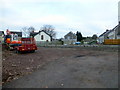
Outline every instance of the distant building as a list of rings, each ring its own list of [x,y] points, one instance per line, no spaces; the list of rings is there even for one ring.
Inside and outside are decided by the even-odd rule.
[[[92,39],[92,37],[87,37],[84,39],[83,40],[85,44],[88,43],[89,43],[96,40]]]
[[[68,33],[63,37],[68,40],[74,39],[77,39],[76,33],[75,35],[73,32],[70,32]]]
[[[111,30],[108,35],[108,39],[120,39],[120,24],[119,24]]]
[[[12,31],[10,31],[13,38],[11,39],[16,40],[20,40],[22,36],[22,32]],[[17,36],[17,37],[16,38],[16,36]]]
[[[106,32],[105,32],[98,37],[98,41],[99,43],[103,43],[105,39],[120,39],[120,24],[119,24],[116,26],[111,30],[106,30]]]
[[[64,44],[73,44],[77,41],[77,37],[76,34],[70,31],[70,32],[65,35],[64,38]]]
[[[0,31],[0,43],[3,43],[4,41],[4,35],[5,37],[4,31]]]
[[[33,36],[35,39],[37,43],[44,42],[51,42],[52,38],[50,35],[43,30],[42,31],[36,32],[34,32],[30,33],[30,36]]]
[[[19,36],[17,37],[22,37],[22,32],[13,31],[9,31],[13,34],[17,34]]]
[[[4,36],[4,34],[5,36],[4,31],[0,31],[0,36]]]
[[[115,33],[116,37],[115,35],[116,39],[120,39],[120,22],[116,27],[115,29],[114,27]]]
[[[103,43],[105,39],[108,39],[108,35],[110,31],[111,30],[106,30],[105,32],[101,34],[98,38],[98,42],[101,43]]]

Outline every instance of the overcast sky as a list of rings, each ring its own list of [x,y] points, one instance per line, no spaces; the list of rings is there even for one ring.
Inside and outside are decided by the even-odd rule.
[[[76,31],[80,31],[81,32],[83,36],[91,36],[94,34],[100,35],[101,34],[107,29],[111,29],[115,27],[118,23],[118,1],[120,0],[0,0],[1,5],[0,6],[0,30],[6,30],[7,28],[11,30],[21,30],[22,27],[27,26],[31,26],[35,27],[36,31],[40,30],[41,27],[45,24],[49,24],[54,26],[57,33],[57,38],[61,38],[62,37],[70,31],[76,33]]]

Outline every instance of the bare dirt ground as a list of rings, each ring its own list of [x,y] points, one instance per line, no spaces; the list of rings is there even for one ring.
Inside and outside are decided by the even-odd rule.
[[[58,68],[63,67],[63,72],[65,68],[69,68],[70,72],[68,72],[68,75],[69,79],[70,79],[69,75],[73,75],[72,74],[78,75],[73,78],[80,81],[84,81],[84,83],[90,83],[85,87],[90,87],[91,83],[96,83],[96,86],[101,87],[117,87],[118,73],[118,52],[112,51],[111,52],[107,51],[101,51],[89,49],[79,48],[47,48],[41,47],[34,53],[30,53],[16,54],[12,52],[14,51],[3,51],[3,73],[3,84],[6,82],[14,81],[14,80],[38,70],[39,70],[46,66],[47,69],[47,65],[52,62],[55,62],[60,63],[56,65],[55,64],[57,63],[54,63],[55,66],[55,68],[60,69]],[[69,83],[69,85],[65,87],[77,87],[81,85],[76,86],[71,86],[72,83]],[[78,81],[75,83],[75,80],[73,80],[74,84],[75,84],[77,85]],[[102,84],[98,84],[99,81],[103,82]],[[98,79],[99,77],[100,74],[102,78],[100,79]],[[69,80],[68,80],[66,85],[68,84]],[[67,72],[65,71],[64,73],[66,74]],[[58,87],[56,86],[51,86],[54,87]],[[81,74],[81,77],[77,77],[80,76]],[[56,75],[55,79],[57,77]],[[50,68],[49,66],[48,68]],[[71,80],[70,82],[72,82]],[[60,65],[62,66],[59,66]],[[69,65],[71,66],[68,66]],[[67,67],[64,67],[65,66]],[[61,71],[62,73],[62,70]],[[106,84],[107,83],[109,84]],[[107,85],[104,85],[105,84]]]
[[[0,43],[0,90],[2,86],[2,45]]]

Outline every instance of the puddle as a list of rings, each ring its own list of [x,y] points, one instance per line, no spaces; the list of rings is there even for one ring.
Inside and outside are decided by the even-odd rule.
[[[75,57],[75,58],[84,57],[86,55],[78,55],[76,56]]]

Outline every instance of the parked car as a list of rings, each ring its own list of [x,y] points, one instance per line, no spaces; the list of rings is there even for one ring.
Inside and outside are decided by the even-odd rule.
[[[80,45],[82,43],[80,42],[75,42],[75,45]]]

